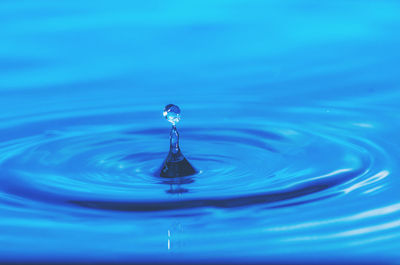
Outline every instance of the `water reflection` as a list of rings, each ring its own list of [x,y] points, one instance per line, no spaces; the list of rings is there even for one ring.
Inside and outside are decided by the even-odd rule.
[[[184,177],[172,178],[161,181],[162,185],[163,184],[169,185],[169,189],[165,191],[167,192],[165,193],[172,194],[181,194],[189,192],[189,190],[186,185],[184,188],[183,184],[184,185],[190,184],[195,182],[195,179],[192,177],[186,176],[188,177]]]

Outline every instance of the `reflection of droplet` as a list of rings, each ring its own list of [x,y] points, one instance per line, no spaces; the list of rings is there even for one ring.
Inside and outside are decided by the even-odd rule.
[[[168,236],[167,247],[169,251],[171,248],[170,238],[171,236],[170,230],[168,230]]]
[[[167,104],[169,105],[165,106],[163,113],[163,116],[170,122],[174,125],[180,121],[180,115],[181,111],[179,107],[173,104]]]
[[[170,134],[170,148],[169,153],[161,168],[160,172],[160,176],[165,177],[179,177],[192,175],[196,173],[196,171],[183,155],[180,150],[179,143],[179,134],[175,125],[180,119],[180,115],[181,111],[179,107],[173,104],[169,104],[164,108],[163,115],[168,121],[172,123],[172,126]]]

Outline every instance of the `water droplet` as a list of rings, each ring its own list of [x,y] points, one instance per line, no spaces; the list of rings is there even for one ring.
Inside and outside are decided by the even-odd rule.
[[[175,125],[180,119],[180,115],[181,111],[179,107],[173,104],[168,104],[164,109],[163,115],[168,121],[172,123],[172,127],[170,133],[170,149],[167,157],[160,169],[159,173],[161,177],[179,177],[192,175],[196,173],[196,171],[186,158],[183,155],[180,149],[179,144],[179,134]]]
[[[171,104],[166,105],[163,112],[163,116],[170,122],[174,125],[180,121],[180,115],[181,111],[179,107],[177,105]]]

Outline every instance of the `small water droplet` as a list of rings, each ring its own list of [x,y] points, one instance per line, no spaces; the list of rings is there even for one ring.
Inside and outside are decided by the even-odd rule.
[[[170,104],[164,107],[163,115],[168,121],[172,123],[172,127],[170,133],[170,149],[167,157],[159,171],[161,177],[179,177],[192,175],[196,173],[196,171],[183,155],[180,149],[179,144],[179,134],[177,129],[175,125],[180,119],[180,115],[181,111],[179,107],[173,104]]]
[[[181,111],[179,107],[177,105],[171,104],[166,105],[163,112],[163,116],[170,122],[174,125],[180,121],[180,115]]]

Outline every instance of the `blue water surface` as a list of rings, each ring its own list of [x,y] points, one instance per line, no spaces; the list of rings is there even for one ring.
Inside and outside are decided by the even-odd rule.
[[[400,257],[400,48],[400,2],[396,0],[369,1],[351,0],[323,1],[312,0],[158,1],[99,0],[95,1],[1,0],[0,8],[0,262],[167,262],[372,263],[400,263]],[[178,126],[182,151],[199,172],[195,175],[178,179],[163,179],[155,174],[168,153],[170,126],[162,116],[163,107],[170,103],[179,105],[183,113]]]

